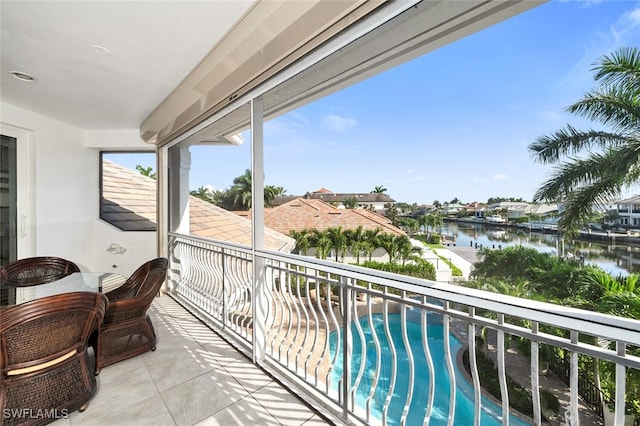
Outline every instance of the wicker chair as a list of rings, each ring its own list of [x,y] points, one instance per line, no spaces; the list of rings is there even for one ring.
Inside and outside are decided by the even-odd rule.
[[[157,341],[155,331],[147,312],[154,298],[158,293],[165,280],[169,260],[165,258],[157,258],[142,265],[132,274],[122,286],[105,294],[109,300],[109,306],[99,332],[96,346],[97,362],[96,375],[104,367],[146,352],[150,350],[155,350]]]
[[[1,425],[36,425],[49,423],[76,409],[83,412],[96,391],[96,380],[90,368],[91,360],[87,349],[90,336],[100,327],[108,302],[106,296],[100,293],[82,292],[73,292],[46,297],[7,308],[0,311],[0,400]]]
[[[47,283],[71,274],[80,270],[76,264],[68,260],[56,257],[33,257],[21,259],[10,263],[0,269],[0,287],[7,286],[15,287],[28,286]]]

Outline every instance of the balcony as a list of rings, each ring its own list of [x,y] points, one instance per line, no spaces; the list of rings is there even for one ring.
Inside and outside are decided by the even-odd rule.
[[[84,413],[72,412],[67,419],[56,420],[53,425],[103,425],[107,424],[154,425],[270,425],[282,424],[291,425],[309,425],[326,423],[295,396],[291,394],[215,333],[186,311],[167,295],[155,299],[150,312],[159,340],[157,350],[105,368],[98,377],[99,389]]]
[[[240,351],[253,358],[259,366],[335,421],[351,424],[418,424],[426,417],[438,424],[471,424],[489,410],[496,425],[509,415],[509,424],[542,424],[544,407],[540,395],[551,389],[560,401],[560,409],[554,414],[545,414],[554,423],[602,424],[603,401],[615,405],[616,424],[622,425],[626,393],[638,390],[625,388],[625,376],[632,369],[640,369],[640,358],[631,354],[631,349],[640,346],[640,325],[637,321],[379,272],[316,259],[264,251],[172,233],[170,237],[171,274],[167,290],[169,295],[226,338]],[[592,358],[608,363],[616,378],[616,390],[605,396],[583,378],[579,367]],[[480,388],[477,354],[485,351],[495,358],[503,403],[489,396]],[[507,392],[507,376],[514,376],[533,392],[533,410],[530,416],[523,416],[511,410],[515,397]],[[562,348],[563,362],[553,366],[560,378],[551,379],[541,367],[542,352],[550,347]],[[529,357],[515,356],[512,342],[518,338],[527,341]],[[461,408],[455,393],[466,393],[472,408]],[[468,348],[470,372],[465,374],[461,361],[464,348]],[[433,347],[432,337],[440,341],[444,350],[438,355]],[[439,381],[438,371],[447,369],[447,385]],[[440,336],[432,336],[435,330],[442,330]],[[491,424],[489,420],[483,417],[482,424]]]

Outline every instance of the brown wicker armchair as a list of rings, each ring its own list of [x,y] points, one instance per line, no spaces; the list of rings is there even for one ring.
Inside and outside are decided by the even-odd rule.
[[[5,286],[15,287],[36,285],[51,282],[76,272],[81,272],[76,264],[68,260],[62,258],[42,256],[43,257],[33,257],[21,259],[10,263],[0,269],[0,287]]]
[[[1,425],[36,425],[50,423],[76,409],[83,411],[96,391],[96,380],[89,366],[90,359],[87,348],[90,337],[101,323],[108,303],[105,295],[91,292],[73,292],[46,297],[7,308],[0,311],[0,398]]]
[[[104,367],[143,353],[156,348],[156,334],[147,311],[165,280],[169,260],[165,258],[158,258],[147,262],[138,268],[127,280],[122,286],[105,294],[109,300],[109,307],[105,315],[104,320],[99,332],[96,348],[97,360],[96,375]]]

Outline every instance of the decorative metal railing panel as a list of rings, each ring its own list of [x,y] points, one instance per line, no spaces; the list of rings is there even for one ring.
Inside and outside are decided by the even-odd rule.
[[[542,393],[544,371],[539,367],[542,356],[560,348],[567,354],[569,391],[561,411],[555,414],[570,424],[578,424],[578,417],[591,410],[580,401],[579,369],[585,359],[598,359],[600,366],[615,377],[616,388],[609,397],[615,404],[617,420],[621,422],[626,395],[637,382],[627,384],[625,378],[632,369],[639,371],[640,321],[636,321],[392,274],[311,258],[265,251],[255,251],[256,265],[260,265],[254,281],[252,252],[249,248],[170,233],[172,274],[168,292],[221,332],[236,338],[256,353],[264,353],[265,357],[256,361],[275,375],[286,375],[287,382],[345,421],[352,423],[394,425],[437,424],[541,424],[547,412]],[[529,358],[527,372],[531,375],[524,387],[531,389],[531,407],[527,415],[517,414],[513,408],[521,397],[510,395],[511,362],[516,341]],[[495,375],[499,397],[489,397],[481,387],[481,378]],[[264,305],[264,334],[253,329],[254,304]],[[490,374],[478,362],[483,358],[494,359],[496,370]]]

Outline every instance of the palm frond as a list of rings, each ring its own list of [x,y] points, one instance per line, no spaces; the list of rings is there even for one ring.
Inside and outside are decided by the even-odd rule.
[[[605,85],[620,85],[629,87],[632,90],[638,91],[640,87],[640,50],[635,47],[623,47],[608,55],[604,55],[597,60],[591,71],[595,71],[595,80],[600,82]]]
[[[578,130],[571,125],[567,125],[565,129],[561,129],[550,135],[537,138],[535,142],[529,145],[529,150],[534,160],[544,164],[552,164],[558,162],[562,157],[567,156],[575,155],[587,150],[595,148],[603,149],[603,148],[622,145],[629,141],[627,138],[615,133],[594,130],[582,131]]]
[[[565,209],[562,213],[559,223],[562,228],[568,230],[574,230],[588,221],[594,205],[610,204],[613,200],[621,196],[623,189],[637,182],[640,175],[640,141],[635,141],[624,146],[608,150],[604,153],[592,153],[589,157],[582,159],[574,158],[556,168],[554,175],[542,185],[534,195],[534,200],[541,201],[565,201]]]
[[[588,93],[579,101],[566,108],[568,112],[599,122],[609,127],[616,132],[631,133],[636,131],[640,122],[640,100],[637,92],[618,87],[605,87],[607,88],[592,91]]]

